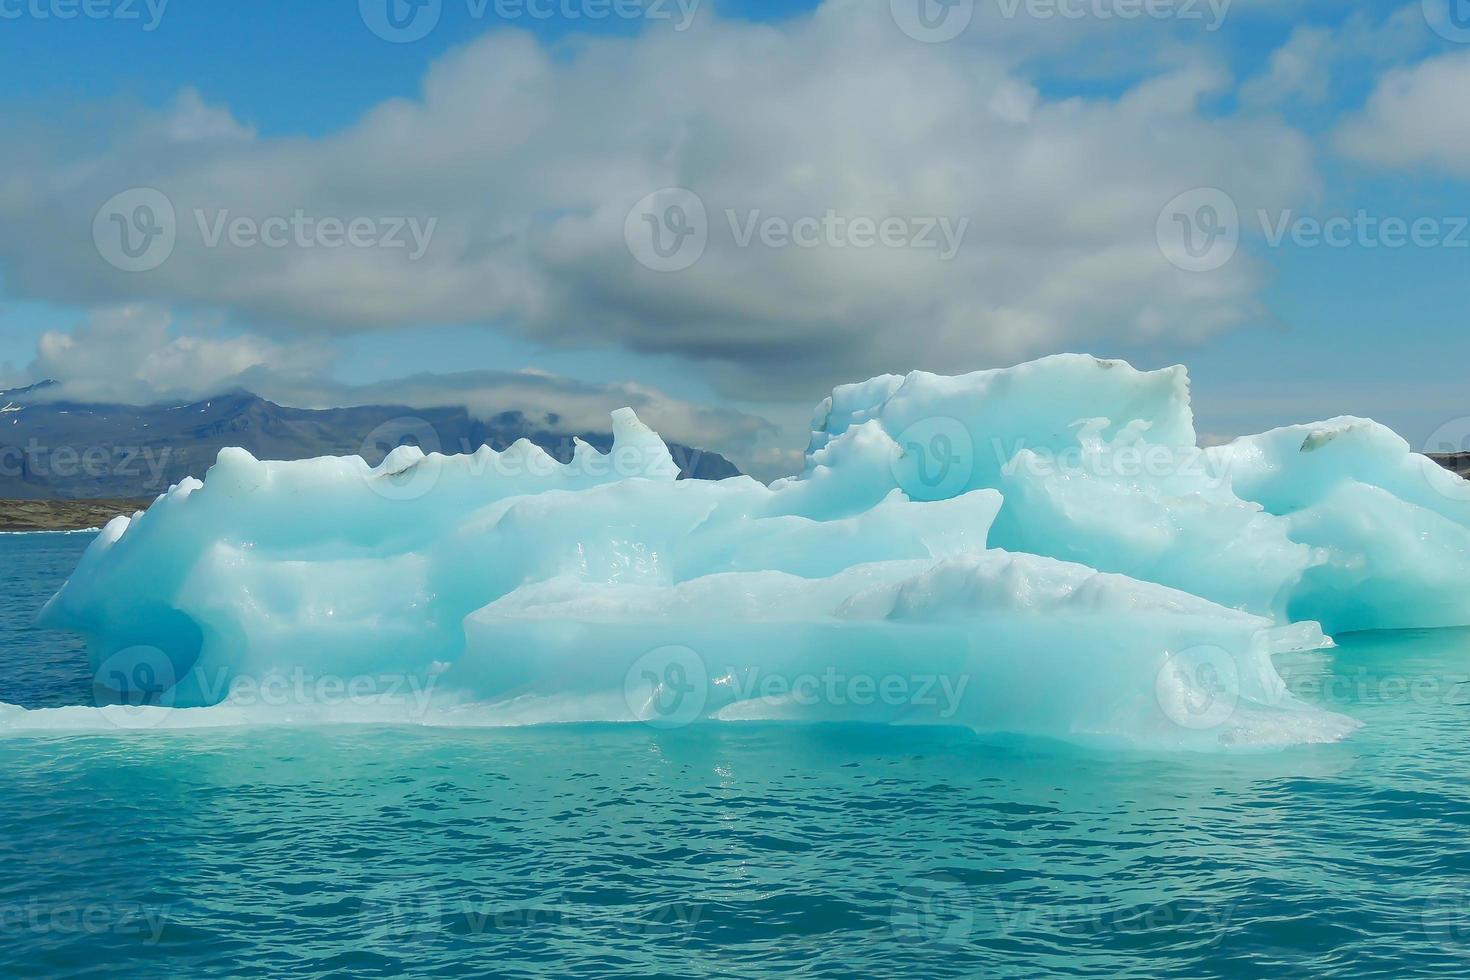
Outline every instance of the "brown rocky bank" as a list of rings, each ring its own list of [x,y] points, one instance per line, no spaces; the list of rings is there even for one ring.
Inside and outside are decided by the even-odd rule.
[[[0,531],[50,531],[77,530],[102,527],[116,515],[129,515],[147,508],[153,499],[113,499],[79,500],[0,500]]]

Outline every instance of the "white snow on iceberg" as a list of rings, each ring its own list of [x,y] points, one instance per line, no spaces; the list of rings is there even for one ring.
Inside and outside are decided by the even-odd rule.
[[[1285,744],[1342,738],[1356,723],[1297,701],[1285,689],[1271,656],[1331,645],[1322,630],[1470,624],[1470,499],[1462,483],[1377,424],[1351,419],[1279,430],[1206,451],[1197,447],[1184,368],[1143,373],[1122,362],[1065,354],[1016,367],[950,378],[915,372],[838,388],[818,409],[803,473],[767,487],[753,480],[680,481],[664,444],[626,409],[614,415],[614,447],[605,456],[584,445],[563,465],[528,443],[451,458],[402,446],[374,469],[356,457],[268,463],[226,450],[203,481],[184,481],[139,515],[110,523],[42,614],[41,624],[86,635],[102,699],[152,704],[28,711],[0,705],[0,731],[365,720],[472,725],[634,720],[665,727],[706,720],[756,719],[931,724],[1168,748]]]

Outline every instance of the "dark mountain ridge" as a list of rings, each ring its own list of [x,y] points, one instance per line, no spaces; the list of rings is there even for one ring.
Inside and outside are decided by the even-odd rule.
[[[189,476],[202,477],[222,447],[240,446],[259,458],[288,460],[325,456],[360,455],[373,466],[398,445],[413,444],[431,452],[472,453],[483,444],[500,451],[524,437],[565,463],[574,451],[573,435],[553,430],[558,419],[536,424],[517,411],[482,420],[457,407],[421,409],[386,404],[315,410],[284,407],[248,392],[238,391],[187,404],[135,406],[116,404],[89,404],[35,398],[53,383],[43,382],[23,388],[0,390],[0,499],[86,499],[148,497]],[[739,475],[739,470],[720,454],[671,443],[669,448],[682,478],[719,479]],[[612,446],[611,433],[593,432],[576,435],[604,453]]]

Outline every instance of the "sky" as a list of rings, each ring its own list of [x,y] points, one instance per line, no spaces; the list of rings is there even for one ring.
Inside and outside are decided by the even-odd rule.
[[[1206,441],[1344,414],[1377,417],[1423,449],[1470,430],[1462,314],[1470,254],[1470,0],[1359,3],[1307,0],[522,0],[150,0],[0,0],[0,389],[53,377],[71,399],[141,403],[203,397],[239,386],[302,407],[371,402],[463,404],[480,413],[518,409],[589,429],[626,403],[669,438],[718,450],[763,479],[797,470],[814,407],[834,385],[912,369],[958,374],[1068,350],[1190,368],[1197,426]]]

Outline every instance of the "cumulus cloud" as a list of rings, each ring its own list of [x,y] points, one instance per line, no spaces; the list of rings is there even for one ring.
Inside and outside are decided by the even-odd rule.
[[[653,28],[633,37],[589,38],[551,49],[518,30],[497,31],[448,54],[430,67],[418,96],[380,103],[350,128],[319,138],[266,139],[189,92],[169,112],[128,119],[97,149],[46,158],[32,150],[0,185],[0,256],[15,294],[93,303],[144,302],[223,312],[235,323],[294,344],[305,336],[436,323],[479,323],[560,345],[608,345],[680,357],[731,396],[812,401],[830,384],[908,367],[964,370],[1061,348],[1167,337],[1200,338],[1251,318],[1263,271],[1244,253],[1209,275],[1178,270],[1165,261],[1154,238],[1158,213],[1173,196],[1196,187],[1222,186],[1245,208],[1282,208],[1313,184],[1310,142],[1279,120],[1220,112],[1234,81],[1206,58],[1156,72],[1113,97],[1048,98],[1004,48],[976,29],[948,44],[921,44],[897,29],[887,4],[832,2],[805,17],[771,26],[702,16],[684,33]],[[129,272],[104,262],[93,240],[100,205],[134,186],[160,190],[177,218],[171,254],[156,268]],[[706,213],[704,252],[687,268],[662,273],[640,265],[628,244],[630,209],[652,191],[668,186],[691,190]],[[788,231],[833,216],[847,229],[812,246],[777,244],[757,230],[769,218]],[[852,221],[900,221],[902,245],[861,244]],[[129,199],[103,218],[140,232],[159,216]],[[948,221],[956,251],[914,246]],[[1022,23],[1012,29],[1059,38],[1067,24]],[[370,225],[355,245],[340,241],[355,218]],[[260,244],[268,220],[276,219],[276,244]],[[256,233],[231,237],[236,218]],[[401,248],[384,243],[395,222]]]
[[[1249,105],[1271,107],[1295,102],[1314,107],[1324,103],[1356,66],[1379,67],[1417,55],[1427,44],[1430,36],[1425,29],[1421,5],[1415,0],[1382,17],[1359,10],[1351,12],[1342,23],[1334,27],[1306,24],[1295,27],[1285,43],[1271,54],[1264,70],[1241,85],[1240,99]]]
[[[83,402],[142,404],[204,396],[258,382],[308,378],[325,368],[333,354],[320,344],[284,343],[252,335],[194,335],[174,333],[170,312],[141,303],[95,310],[86,322],[70,331],[47,331],[38,338],[36,356],[27,373],[31,380],[53,380],[59,383],[53,396]]]
[[[1470,88],[1470,51],[1459,51],[1387,72],[1378,82],[1362,111],[1345,122],[1337,133],[1337,144],[1344,152],[1360,160],[1388,168],[1424,167],[1459,177],[1470,176],[1470,102],[1464,95]]]
[[[1241,90],[1242,100],[1258,104],[1273,104],[1295,99],[1318,104],[1327,98],[1331,79],[1331,64],[1335,35],[1331,29],[1305,25],[1294,30],[1287,43],[1272,53],[1265,72],[1245,82]]]

